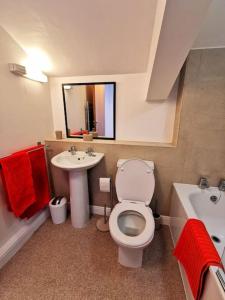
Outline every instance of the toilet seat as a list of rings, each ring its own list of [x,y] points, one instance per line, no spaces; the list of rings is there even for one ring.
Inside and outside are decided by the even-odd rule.
[[[152,214],[152,210],[143,203],[139,202],[139,203],[127,200],[121,200],[123,201],[115,206],[110,216],[109,221],[110,232],[114,240],[121,245],[125,247],[135,248],[142,247],[151,242],[152,238],[153,240],[155,226],[154,219]],[[144,217],[145,221],[145,227],[143,231],[139,235],[135,236],[129,236],[123,233],[120,229],[118,223],[118,219],[120,215],[127,211],[133,211],[139,214]]]

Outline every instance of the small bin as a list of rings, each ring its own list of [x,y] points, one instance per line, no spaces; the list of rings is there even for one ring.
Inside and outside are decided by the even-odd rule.
[[[59,204],[51,204],[55,202],[56,198],[54,198],[49,202],[49,206],[52,219],[53,223],[56,224],[60,224],[65,222],[67,217],[67,199],[64,197],[56,197],[60,199],[61,199]]]

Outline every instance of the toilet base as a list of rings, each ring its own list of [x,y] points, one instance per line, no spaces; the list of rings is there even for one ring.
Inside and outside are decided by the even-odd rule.
[[[136,268],[141,267],[142,267],[143,249],[144,248],[136,248],[138,249],[122,247],[119,246],[118,249],[118,260],[120,264],[126,267]]]

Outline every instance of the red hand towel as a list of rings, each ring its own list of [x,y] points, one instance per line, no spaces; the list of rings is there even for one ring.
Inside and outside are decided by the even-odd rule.
[[[43,146],[37,146],[25,150],[28,154],[31,164],[32,173],[35,193],[36,195],[36,202],[25,211],[22,217],[25,218],[29,218],[31,217],[40,210],[45,207],[49,203],[50,199],[50,194],[48,176],[45,157],[45,154]],[[35,151],[30,151],[33,150]]]
[[[32,175],[32,171],[29,157],[27,153],[17,153],[1,159],[2,172],[1,172],[8,199],[10,209],[12,210],[16,217],[20,217],[28,207],[32,205],[36,200],[33,182]]]
[[[87,134],[90,132],[87,130],[84,130],[80,131],[74,131],[70,134],[75,135],[80,135]]]
[[[181,263],[183,266],[187,275],[192,292],[195,299],[200,299],[201,294],[203,287],[205,275],[209,267],[213,265],[223,268],[220,258],[203,223],[199,220],[195,219],[189,219],[186,223],[173,253]]]

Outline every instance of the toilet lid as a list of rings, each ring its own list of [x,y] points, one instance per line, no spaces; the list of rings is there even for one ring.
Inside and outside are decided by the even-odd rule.
[[[120,165],[117,171],[115,184],[116,186],[116,190],[118,199],[121,203],[124,200],[136,201],[143,202],[147,205],[149,205],[151,201],[153,194],[155,185],[155,181],[153,172],[153,168],[143,160],[135,159],[127,160]]]

